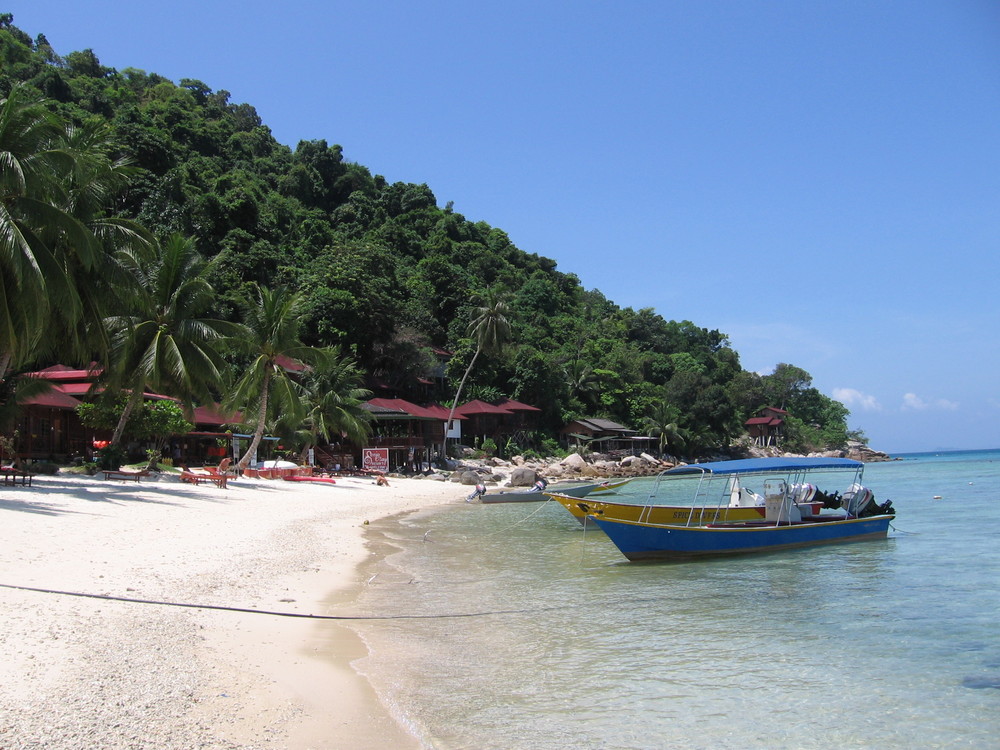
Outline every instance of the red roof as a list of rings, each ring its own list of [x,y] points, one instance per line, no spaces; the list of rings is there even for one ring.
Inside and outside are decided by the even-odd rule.
[[[203,406],[195,407],[193,415],[194,424],[213,425],[238,424],[242,422],[242,414],[238,411],[231,414],[226,414],[221,411],[221,406],[217,404],[210,406]]]
[[[441,421],[447,421],[450,411],[450,407],[446,407],[439,404],[431,404],[423,408],[427,411],[430,412],[438,417]],[[458,420],[464,420],[467,418],[459,414],[457,409],[452,418]]]
[[[94,393],[102,392],[103,388],[90,382],[73,382],[58,384],[53,387],[64,394],[77,395],[84,395],[90,393],[92,387]]]
[[[460,406],[456,409],[456,413],[460,413],[467,416],[478,414],[489,414],[510,415],[512,411],[478,400],[472,400]]]
[[[82,402],[58,389],[53,390],[33,397],[22,403],[25,405],[30,405],[62,409],[74,409]]]
[[[402,399],[374,398],[365,403],[378,408],[397,411],[409,416],[418,418],[440,420],[439,416],[429,410]]]
[[[754,417],[746,420],[745,425],[764,425],[775,426],[783,423],[783,420],[773,417]]]
[[[299,361],[283,355],[279,355],[275,357],[275,364],[288,372],[297,373],[311,370],[311,367]]]
[[[63,365],[56,365],[37,371],[26,374],[30,377],[36,377],[52,381],[58,381],[91,380],[102,373],[103,369],[95,364],[93,364],[91,369],[72,369]]]
[[[509,411],[541,411],[541,409],[512,399],[504,398],[497,403],[498,406]]]

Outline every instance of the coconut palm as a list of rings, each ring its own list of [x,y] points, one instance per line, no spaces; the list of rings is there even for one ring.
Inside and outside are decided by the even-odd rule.
[[[72,156],[58,146],[65,133],[61,121],[34,99],[27,98],[18,86],[6,98],[0,101],[0,379],[12,367],[32,360],[43,336],[52,301],[56,300],[64,315],[72,318],[80,311],[79,299],[61,252],[69,249],[85,267],[91,267],[99,249],[91,232],[60,206],[65,206],[65,192],[61,178],[72,169]]]
[[[89,122],[83,125],[68,128],[62,143],[62,149],[72,157],[72,169],[62,180],[64,187],[62,209],[84,227],[96,242],[97,250],[86,264],[68,246],[63,253],[67,271],[79,302],[79,315],[73,318],[62,315],[62,306],[56,306],[49,324],[50,338],[65,351],[65,341],[77,344],[74,360],[96,352],[104,359],[110,344],[104,320],[109,306],[120,290],[127,290],[135,280],[120,261],[120,252],[125,251],[134,257],[149,250],[156,243],[151,234],[136,222],[108,215],[106,209],[127,186],[135,171],[124,160],[111,157],[112,139],[110,128],[104,123]]]
[[[204,317],[214,303],[214,291],[207,278],[212,266],[199,255],[192,240],[178,234],[148,250],[119,252],[119,261],[133,282],[122,313],[106,318],[113,342],[107,377],[113,387],[130,390],[130,394],[111,441],[112,446],[118,443],[129,416],[148,388],[190,402],[195,398],[211,398],[211,387],[220,384],[225,363],[220,351],[224,338],[241,333],[239,325]]]
[[[30,362],[58,347],[61,354],[76,360],[95,352],[105,353],[109,344],[103,322],[104,306],[120,283],[121,269],[114,263],[114,250],[151,242],[148,234],[135,223],[106,216],[105,209],[125,185],[131,171],[123,162],[110,158],[110,129],[105,125],[90,124],[68,128],[39,102],[16,87],[6,99],[0,101],[0,379],[11,369]]]
[[[496,288],[489,288],[484,295],[483,304],[476,309],[476,315],[467,327],[467,335],[476,340],[476,350],[465,371],[457,389],[450,411],[447,424],[451,424],[463,387],[478,358],[481,353],[491,354],[499,351],[509,339],[511,330],[508,317],[511,312],[505,293]]]
[[[564,367],[564,377],[569,398],[579,397],[588,403],[592,403],[594,395],[600,390],[599,376],[593,370],[591,366],[575,358]]]
[[[656,405],[651,413],[644,418],[645,427],[651,437],[659,437],[659,451],[661,455],[669,449],[671,453],[684,450],[686,443],[686,432],[679,426],[680,414],[676,407],[665,401],[661,401]]]
[[[325,362],[307,375],[302,384],[302,400],[307,410],[303,424],[306,432],[303,442],[303,449],[318,445],[319,438],[329,443],[335,436],[344,436],[356,445],[363,445],[371,434],[371,414],[362,408],[362,403],[372,395],[370,391],[362,387],[362,373],[351,358],[342,355],[339,347],[332,347]]]
[[[327,357],[326,350],[305,345],[300,339],[300,320],[303,310],[303,296],[284,289],[271,290],[254,284],[250,289],[252,297],[245,306],[243,321],[246,328],[246,335],[231,342],[235,352],[249,356],[251,360],[225,401],[228,407],[256,411],[256,424],[250,445],[237,464],[241,470],[246,468],[259,447],[272,403],[277,406],[281,416],[291,422],[300,421],[305,415],[298,385],[289,374],[289,367],[322,364]]]

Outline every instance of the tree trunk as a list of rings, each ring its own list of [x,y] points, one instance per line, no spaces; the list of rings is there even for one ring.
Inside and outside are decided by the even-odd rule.
[[[477,347],[473,357],[468,366],[461,380],[451,407],[446,425],[445,442],[447,442],[447,433],[450,429],[450,427],[459,398],[467,378],[471,371],[482,348]]]
[[[142,401],[143,393],[143,387],[134,387],[126,403],[121,416],[113,434],[110,444],[112,446],[118,445],[129,417],[137,405]]]
[[[259,447],[265,427],[268,404],[269,390],[271,379],[271,373],[269,369],[265,374],[262,387],[260,411],[257,426],[249,447],[238,463],[237,466],[240,472],[244,471],[247,467],[251,458]]]

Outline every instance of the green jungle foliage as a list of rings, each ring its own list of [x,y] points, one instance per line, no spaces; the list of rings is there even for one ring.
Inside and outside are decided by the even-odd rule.
[[[809,374],[786,364],[767,377],[744,371],[725,334],[685,320],[666,320],[653,310],[618,306],[597,290],[585,290],[576,276],[557,270],[557,261],[517,248],[502,229],[466,219],[449,205],[441,207],[427,184],[392,183],[345,158],[342,147],[321,139],[300,141],[294,150],[276,141],[251,104],[231,102],[229,93],[188,78],[175,83],[144,70],[107,68],[90,49],[59,56],[41,33],[33,39],[0,14],[0,98],[19,87],[22,98],[34,97],[71,128],[106,126],[118,157],[130,165],[127,186],[114,197],[114,216],[135,221],[160,240],[175,235],[192,238],[199,253],[211,262],[212,317],[233,322],[260,286],[287,287],[301,294],[301,339],[308,346],[336,346],[356,360],[375,394],[450,404],[465,373],[464,398],[504,395],[541,407],[544,428],[552,434],[573,417],[604,417],[661,437],[664,449],[689,454],[719,449],[741,434],[743,421],[765,405],[784,407],[793,415],[790,447],[801,449],[841,446],[847,437],[846,408],[812,388]],[[500,351],[488,353],[470,326],[485,300],[500,294],[509,310],[509,333]],[[425,377],[434,366],[433,348],[453,352],[444,380],[428,388]]]

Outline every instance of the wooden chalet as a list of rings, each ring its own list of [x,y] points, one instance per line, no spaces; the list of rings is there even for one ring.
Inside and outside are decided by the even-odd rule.
[[[24,375],[51,383],[51,389],[22,402],[15,428],[17,435],[16,453],[22,460],[67,462],[75,458],[88,459],[93,455],[93,440],[111,437],[102,431],[84,427],[77,416],[76,409],[86,398],[101,391],[96,382],[104,370],[93,362],[88,369],[74,368],[59,364]]]
[[[758,411],[758,415],[747,420],[744,424],[750,437],[755,445],[760,447],[777,446],[784,436],[785,417],[789,414],[786,410],[774,407],[766,407]]]
[[[55,365],[26,375],[50,382],[51,389],[22,403],[16,427],[18,434],[17,454],[23,459],[68,462],[74,460],[91,460],[95,452],[95,443],[111,439],[111,431],[84,427],[76,413],[77,406],[104,390],[97,380],[103,369],[93,363],[88,370]],[[170,439],[163,457],[189,464],[218,463],[220,457],[230,455],[233,449],[232,442],[236,436],[227,428],[238,425],[242,419],[241,413],[223,414],[218,404],[210,407],[196,407],[188,418],[194,425],[194,430],[186,435]],[[161,394],[148,392],[143,394],[146,400],[175,400]],[[141,455],[144,446],[134,445],[131,452]]]
[[[425,408],[400,398],[373,398],[362,406],[372,414],[374,422],[373,434],[367,445],[359,449],[362,468],[373,469],[373,461],[385,461],[378,470],[402,470],[418,471],[425,465],[430,465],[435,456],[444,455],[446,411],[443,417],[438,410]]]
[[[638,432],[610,420],[599,418],[581,418],[571,422],[560,430],[560,435],[565,445],[581,445],[589,442],[594,449],[605,452],[618,451],[633,452],[636,448],[638,436]]]
[[[505,421],[503,425],[507,432],[507,437],[511,438],[519,445],[526,446],[529,442],[531,433],[538,429],[538,419],[542,409],[510,398],[505,398],[498,401],[495,405],[509,412],[510,416]]]
[[[461,405],[457,408],[455,413],[469,420],[462,427],[462,441],[468,445],[470,441],[491,439],[500,447],[505,434],[507,422],[512,416],[512,412],[499,406],[476,399]]]

